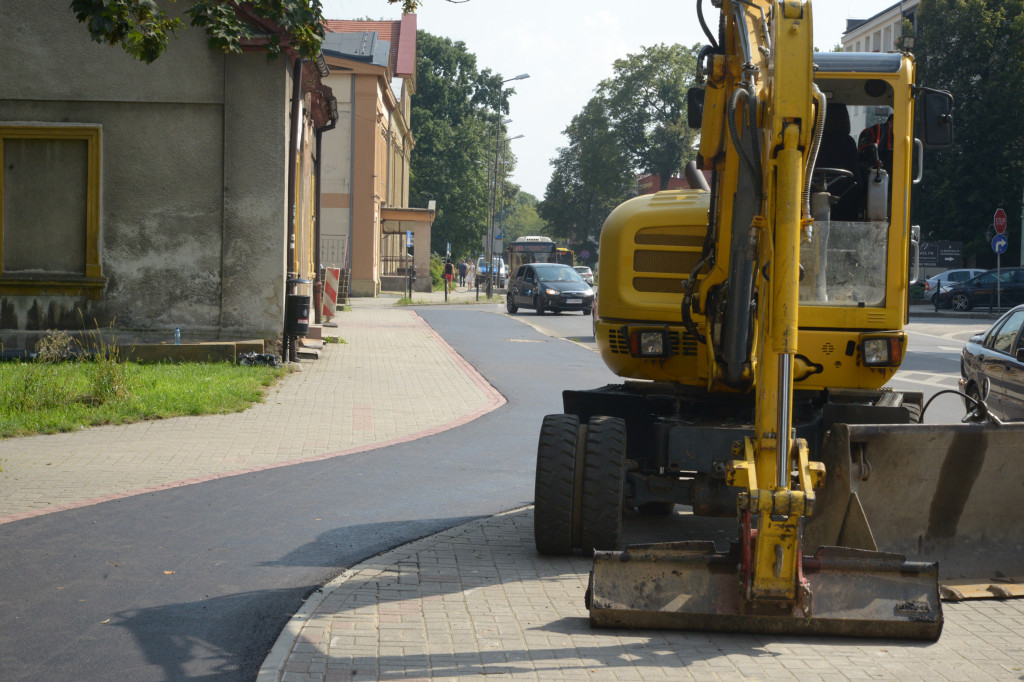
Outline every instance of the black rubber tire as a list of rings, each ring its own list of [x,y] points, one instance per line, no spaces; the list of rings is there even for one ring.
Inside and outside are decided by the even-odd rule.
[[[511,292],[506,295],[506,309],[509,314],[516,314],[518,310],[518,306],[514,302]]]
[[[626,427],[623,419],[603,416],[590,418],[585,441],[581,514],[581,547],[585,555],[590,555],[593,550],[621,550],[624,473],[626,453]]]
[[[964,293],[956,293],[951,300],[951,308],[956,311],[969,311],[973,306],[970,298],[971,297]]]
[[[536,315],[544,315],[544,309],[543,305],[539,296],[534,298],[534,307]]]
[[[590,308],[586,308],[582,311],[584,316],[588,316],[592,314],[592,309]]]
[[[649,502],[639,505],[636,509],[640,515],[652,517],[666,517],[673,513],[676,504],[670,502]]]
[[[534,508],[534,523],[535,545],[539,554],[552,556],[563,556],[571,554],[573,550],[575,475],[579,421],[575,415],[553,414],[544,417],[539,437],[535,483]]]

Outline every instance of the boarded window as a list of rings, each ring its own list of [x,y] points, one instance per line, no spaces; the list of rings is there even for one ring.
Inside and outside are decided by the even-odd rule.
[[[0,126],[0,233],[0,293],[25,293],[78,294],[87,290],[95,294],[103,285],[99,262],[100,130],[97,126]]]

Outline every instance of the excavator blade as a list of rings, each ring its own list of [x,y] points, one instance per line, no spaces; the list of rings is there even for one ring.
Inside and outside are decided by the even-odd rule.
[[[735,549],[728,553],[716,552],[713,543],[697,541],[632,546],[621,552],[596,552],[587,595],[591,624],[604,627],[659,628],[778,634],[801,634],[922,639],[934,641],[940,636],[943,620],[937,585],[937,565],[907,561],[901,555],[823,546],[813,557],[804,557],[804,575],[808,589],[802,592],[797,605],[754,602],[743,600],[738,576],[739,554]]]
[[[930,425],[837,425],[832,428],[820,454],[826,469],[826,486],[818,492],[814,512],[808,520],[804,536],[804,549],[812,553],[817,546],[842,545],[902,554],[914,561],[938,561],[940,581],[954,590],[944,595],[955,599],[955,591],[978,594],[971,584],[981,584],[980,592],[1004,598],[1022,591],[1005,585],[1020,582],[1015,576],[1024,576],[1024,477],[1024,423]]]

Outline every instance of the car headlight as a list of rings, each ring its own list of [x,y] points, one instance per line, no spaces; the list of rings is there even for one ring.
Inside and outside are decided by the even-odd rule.
[[[903,339],[901,335],[888,335],[884,336],[862,337],[861,345],[863,365],[873,367],[898,367],[901,363],[902,359]]]
[[[545,294],[549,296],[557,296],[560,292],[556,290],[548,288],[546,289],[545,290]]]

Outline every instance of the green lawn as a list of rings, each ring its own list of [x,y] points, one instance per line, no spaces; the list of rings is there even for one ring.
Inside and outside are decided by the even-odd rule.
[[[100,360],[96,361],[24,362],[0,363],[0,438],[67,431],[95,425],[128,423],[142,420],[182,416],[239,412],[262,400],[265,390],[286,373],[287,369],[262,366],[242,366],[230,363],[141,364]]]

